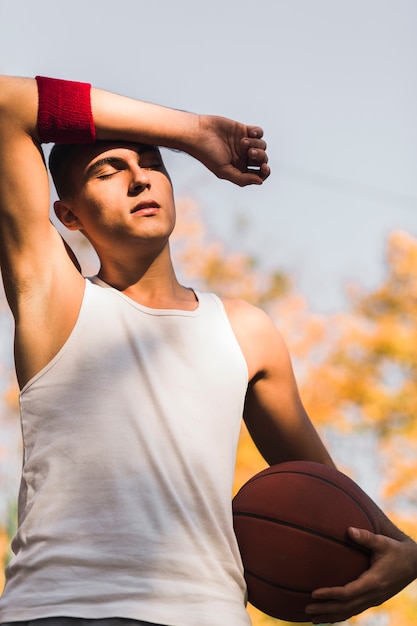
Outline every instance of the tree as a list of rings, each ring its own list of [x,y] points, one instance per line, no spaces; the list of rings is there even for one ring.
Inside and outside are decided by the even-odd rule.
[[[338,318],[338,334],[326,358],[316,367],[311,369],[303,387],[303,395],[320,423],[331,425],[335,418],[339,427],[360,432],[371,430],[380,445],[380,452],[386,459],[384,477],[385,485],[384,494],[393,511],[405,521],[417,503],[417,422],[416,418],[417,390],[417,240],[404,233],[395,232],[390,236],[387,248],[387,273],[381,285],[369,294],[356,288],[351,290],[352,311]]]
[[[337,333],[326,357],[310,371],[303,384],[303,395],[308,409],[322,425],[351,433],[372,433],[382,469],[380,498],[384,509],[396,523],[413,537],[417,538],[416,506],[417,502],[417,305],[417,239],[404,232],[393,232],[388,240],[386,255],[386,274],[380,285],[368,293],[356,287],[351,289],[352,310],[336,320]],[[413,585],[379,609],[389,614],[389,624],[411,625],[417,622],[417,590]]]

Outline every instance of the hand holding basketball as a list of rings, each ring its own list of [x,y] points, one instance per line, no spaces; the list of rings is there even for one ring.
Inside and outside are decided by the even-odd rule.
[[[319,589],[312,593],[312,603],[306,607],[306,614],[310,616],[312,623],[332,623],[345,620],[364,611],[373,606],[378,606],[400,591],[416,577],[416,547],[413,541],[399,541],[383,535],[376,535],[364,529],[349,529],[349,533],[352,539],[372,552],[371,567],[367,570],[357,579],[342,587],[334,587]]]
[[[306,606],[310,604],[312,591],[320,588],[341,587],[355,580],[369,568],[371,553],[367,548],[354,542],[348,534],[348,526],[362,527],[372,532],[380,532],[379,519],[373,512],[372,501],[351,479],[331,467],[316,463],[299,461],[283,463],[271,467],[256,475],[244,485],[233,500],[234,526],[242,557],[250,602],[264,612],[274,617],[290,621],[307,621]]]
[[[245,570],[249,601],[265,613],[289,621],[310,621],[317,624],[343,621],[371,607],[383,603],[417,578],[417,544],[397,529],[370,498],[349,478],[331,467],[309,462],[289,462],[273,466],[256,475],[243,486],[233,501],[234,524]]]

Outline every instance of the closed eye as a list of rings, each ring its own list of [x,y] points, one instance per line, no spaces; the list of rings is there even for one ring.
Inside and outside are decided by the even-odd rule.
[[[96,177],[99,179],[105,179],[110,177],[120,172],[122,170],[117,169],[113,169],[113,170],[102,173],[98,173]]]
[[[156,169],[164,167],[161,156],[158,151],[152,150],[144,152],[139,155],[139,166],[144,169]]]
[[[89,168],[88,173],[91,176],[95,176],[99,178],[105,178],[110,176],[120,171],[127,169],[128,166],[124,160],[116,157],[109,156],[98,160]]]
[[[108,155],[101,158],[91,164],[87,171],[87,177],[92,178],[105,179],[110,177],[119,172],[129,169],[129,161],[117,155]],[[153,147],[147,147],[144,149],[138,150],[137,154],[138,164],[142,169],[151,170],[159,170],[165,172],[165,167],[161,156],[159,150]]]

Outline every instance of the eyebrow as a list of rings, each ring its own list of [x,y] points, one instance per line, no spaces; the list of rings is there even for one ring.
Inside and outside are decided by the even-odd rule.
[[[91,174],[94,171],[98,169],[102,166],[108,164],[113,164],[113,163],[122,161],[124,160],[120,157],[102,157],[104,158],[98,160],[88,167],[87,174]]]

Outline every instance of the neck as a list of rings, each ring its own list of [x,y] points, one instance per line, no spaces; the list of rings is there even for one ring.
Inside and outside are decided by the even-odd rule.
[[[98,276],[102,280],[123,293],[136,302],[152,308],[168,308],[188,310],[194,310],[197,306],[196,296],[192,290],[183,286],[178,281],[172,263],[169,247],[166,247],[163,252],[156,257],[142,258],[133,263],[131,258],[126,260],[118,259],[102,260]]]

